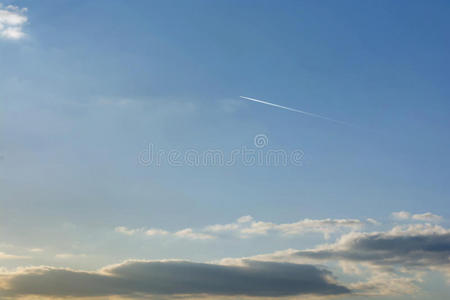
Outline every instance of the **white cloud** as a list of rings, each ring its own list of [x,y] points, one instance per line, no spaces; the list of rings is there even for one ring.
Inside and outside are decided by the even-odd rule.
[[[130,235],[130,236],[143,231],[142,229],[130,229],[124,226],[119,226],[115,228],[115,230],[116,232],[121,233],[126,235]]]
[[[169,234],[169,232],[161,229],[150,229],[145,232],[146,235],[151,236],[165,235]]]
[[[401,220],[406,220],[410,218],[410,213],[405,211],[400,211],[398,212],[393,212],[392,215],[394,219]]]
[[[56,254],[55,257],[57,259],[70,259],[79,258],[83,258],[87,256],[86,254],[76,254],[66,253],[62,253],[60,254]]]
[[[276,225],[270,222],[256,221],[252,221],[254,222],[251,222],[249,227],[244,227],[239,230],[240,236],[245,238],[251,235],[264,235],[268,234],[269,231],[274,229]]]
[[[330,234],[346,229],[351,231],[360,229],[364,226],[364,222],[357,219],[321,219],[317,220],[311,219],[305,219],[298,222],[278,225],[276,229],[281,232],[285,235],[295,235],[302,234],[306,232],[316,232],[321,233],[326,237],[324,238],[329,238]]]
[[[143,235],[151,237],[162,236],[169,236],[173,237],[189,239],[194,240],[204,240],[216,238],[214,236],[207,234],[198,232],[194,232],[191,228],[187,228],[174,232],[170,232],[162,229],[154,228],[147,229],[141,228],[131,229],[124,226],[119,226],[115,228],[115,232],[126,235],[131,236],[141,234],[145,234]]]
[[[23,31],[23,27],[28,20],[25,14],[27,10],[26,8],[19,9],[17,6],[9,5],[3,8],[0,4],[0,38],[16,40],[20,39],[26,36]]]
[[[237,219],[237,222],[240,223],[245,223],[249,222],[253,220],[253,217],[249,215],[245,215],[247,216],[243,216]]]
[[[368,296],[391,296],[410,295],[418,293],[420,289],[416,286],[420,282],[420,278],[407,276],[403,277],[390,273],[374,271],[371,277],[366,281],[354,283],[349,285],[356,292],[361,295]]]
[[[45,251],[44,250],[40,248],[33,248],[28,250],[31,252],[36,253],[38,253]]]
[[[420,214],[412,214],[408,212],[404,211],[398,211],[400,212],[396,212],[392,213],[392,217],[397,220],[411,220],[428,222],[432,222],[436,223],[442,221],[443,218],[441,216],[433,214],[429,212],[424,213]]]
[[[195,233],[191,228],[187,228],[182,230],[181,230],[174,233],[174,236],[182,238],[185,238],[195,240],[203,240],[212,239],[215,237],[213,236],[208,234],[200,233]]]
[[[252,216],[247,215],[239,218],[234,223],[208,225],[202,229],[196,230],[188,228],[174,232],[170,232],[163,229],[151,228],[147,230],[143,228],[132,229],[122,226],[116,227],[115,231],[119,233],[132,236],[136,234],[143,233],[148,236],[168,236],[186,238],[194,240],[202,240],[211,239],[224,234],[232,235],[238,238],[248,238],[260,235],[276,234],[284,236],[291,236],[302,235],[306,233],[321,233],[325,238],[329,238],[331,234],[359,230],[367,223],[374,224],[378,224],[376,220],[371,219],[366,222],[356,219],[304,219],[296,222],[276,224],[276,223],[254,220]]]
[[[240,229],[239,228],[239,224],[231,223],[229,224],[220,224],[210,225],[206,227],[205,226],[205,231],[216,233],[231,231]]]
[[[278,224],[270,222],[258,221],[254,220],[251,216],[244,216],[236,220],[236,222],[227,224],[217,224],[208,226],[204,228],[205,231],[215,233],[220,233],[231,232],[241,238],[247,238],[256,235],[268,235],[270,232],[287,236],[301,235],[310,232],[320,233],[324,235],[325,238],[329,238],[332,233],[338,232],[344,230],[357,230],[363,227],[365,223],[357,219],[305,219],[291,223],[284,223]],[[374,224],[375,220],[369,219],[368,223]]]
[[[0,260],[7,260],[24,259],[29,259],[29,257],[25,256],[21,256],[9,254],[2,252],[0,252]]]
[[[412,216],[412,219],[421,221],[434,222],[440,222],[442,219],[442,217],[438,215],[433,214],[429,212],[421,214],[416,214]]]
[[[305,219],[290,223],[278,223],[255,220],[251,215],[245,215],[237,219],[231,223],[210,225],[197,229],[188,228],[171,232],[163,229],[155,228],[146,229],[144,228],[131,229],[123,226],[116,227],[114,231],[127,235],[144,234],[151,237],[158,236],[178,237],[196,240],[205,240],[227,235],[243,239],[250,238],[255,236],[276,235],[287,237],[298,236],[310,233],[315,233],[322,234],[325,239],[329,239],[333,235],[339,235],[350,232],[356,232],[360,231],[367,225],[373,225],[378,226],[382,224],[375,219],[369,218],[365,220],[353,219],[333,219],[329,218],[323,219]],[[407,221],[407,220],[431,222],[438,222],[442,220],[442,217],[431,213],[414,214],[404,211],[391,213],[394,219]]]
[[[374,225],[380,225],[382,224],[378,221],[372,218],[367,218],[366,221],[371,224]]]

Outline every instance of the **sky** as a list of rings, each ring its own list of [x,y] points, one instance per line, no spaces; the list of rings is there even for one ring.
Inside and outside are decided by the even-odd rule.
[[[0,0],[0,299],[172,299],[176,298],[205,299],[447,299],[450,292],[450,191],[449,120],[450,102],[449,2],[405,0],[279,1],[150,1]]]

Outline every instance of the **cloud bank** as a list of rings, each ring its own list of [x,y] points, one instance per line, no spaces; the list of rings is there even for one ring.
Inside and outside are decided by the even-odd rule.
[[[404,226],[397,226],[386,232],[353,232],[344,235],[334,243],[319,246],[313,249],[301,250],[291,249],[270,254],[251,257],[253,260],[306,263],[339,263],[343,272],[356,275],[360,280],[366,278],[366,281],[361,281],[350,285],[355,292],[365,294],[387,295],[400,294],[411,294],[416,292],[423,276],[429,271],[437,271],[450,278],[450,230],[437,225],[425,224],[413,224]],[[223,260],[232,263],[232,261]]]
[[[0,298],[18,299],[23,296],[48,297],[109,297],[136,298],[151,296],[176,297],[181,296],[196,297],[209,296],[214,297],[223,296],[278,297],[302,295],[333,296],[352,294],[361,296],[413,294],[419,291],[425,275],[432,272],[450,277],[450,229],[431,223],[416,223],[425,217],[429,221],[431,213],[413,215],[404,213],[412,223],[391,227],[385,231],[362,232],[361,226],[372,225],[379,230],[380,223],[372,219],[363,222],[356,219],[306,219],[296,222],[279,224],[254,220],[251,216],[244,216],[231,223],[206,226],[198,230],[188,228],[171,232],[161,229],[154,229],[117,227],[116,232],[126,235],[165,236],[195,240],[207,240],[219,237],[223,234],[232,234],[240,237],[273,233],[284,235],[298,235],[306,232],[341,233],[334,242],[300,250],[290,249],[243,258],[227,258],[214,263],[199,263],[175,260],[145,261],[130,260],[92,272],[52,267],[30,267],[7,273],[0,273]],[[345,274],[345,285],[337,282],[330,270],[339,270]],[[64,254],[55,256],[59,260],[73,257]]]
[[[406,268],[450,268],[450,231],[439,226],[417,224],[404,227],[398,226],[387,232],[363,233],[351,233],[343,236],[337,243],[312,250],[299,251],[294,255],[315,259],[326,260],[331,259],[358,262],[365,262],[372,265],[389,267],[398,266]]]
[[[348,288],[333,281],[330,271],[312,265],[244,260],[242,266],[232,266],[182,261],[129,261],[116,265],[110,266],[96,272],[88,272],[57,268],[45,267],[26,268],[13,273],[1,276],[4,297],[16,299],[22,296],[57,297],[86,297],[109,296],[192,295],[254,296],[263,297],[275,297],[310,294],[317,295],[337,295],[351,293]]]

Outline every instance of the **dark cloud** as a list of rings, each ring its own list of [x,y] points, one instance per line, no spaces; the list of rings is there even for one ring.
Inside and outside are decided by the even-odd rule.
[[[44,267],[32,268],[7,276],[6,281],[8,287],[7,295],[13,298],[22,295],[32,295],[52,297],[62,297],[66,296],[81,297],[107,296],[114,295],[171,295],[194,294],[224,295],[266,296],[275,297],[307,294],[332,295],[350,293],[349,289],[333,282],[329,271],[310,265],[270,262],[259,262],[246,260],[244,266],[230,266],[182,261],[129,261],[110,267],[98,272],[85,272]]]
[[[351,234],[346,236],[337,243],[324,248],[296,252],[294,255],[309,258],[323,260],[342,260],[358,262],[367,262],[375,265],[384,266],[392,266],[397,265],[405,267],[448,267],[450,264],[450,232],[437,228],[424,228],[417,230],[413,228],[407,231],[398,231],[379,233],[365,233]]]

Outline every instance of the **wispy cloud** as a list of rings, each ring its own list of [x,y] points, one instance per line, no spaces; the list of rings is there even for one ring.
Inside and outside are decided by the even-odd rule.
[[[157,228],[151,228],[147,229],[143,228],[131,229],[124,226],[119,226],[115,228],[115,232],[130,236],[140,234],[145,236],[154,237],[158,237],[165,236],[179,238],[194,240],[206,240],[216,238],[209,234],[199,232],[195,232],[192,228],[187,228],[174,232],[170,232],[166,230]]]
[[[18,255],[10,254],[2,252],[0,252],[0,260],[15,260],[24,259],[28,259],[31,257],[26,256],[22,256]]]
[[[9,6],[3,7],[0,3],[0,38],[6,39],[17,40],[25,37],[25,33],[23,31],[23,27],[28,20],[25,14],[28,10],[25,8],[20,8],[16,6],[12,5],[7,5]]]
[[[169,233],[168,231],[160,229],[150,229],[145,232],[145,234],[149,236],[161,236],[168,235]]]
[[[278,224],[270,222],[258,221],[249,216],[245,216],[238,219],[236,222],[227,224],[218,224],[207,226],[204,230],[208,232],[219,233],[224,233],[229,232],[234,234],[241,238],[246,238],[258,235],[266,235],[270,233],[280,234],[284,236],[290,236],[301,235],[307,233],[319,233],[323,234],[325,238],[329,238],[332,233],[338,232],[344,230],[357,230],[361,228],[365,225],[365,222],[355,219],[305,219],[291,223],[282,223]]]
[[[234,234],[241,238],[246,238],[257,235],[266,235],[270,233],[279,234],[283,236],[291,236],[302,235],[306,233],[318,233],[323,234],[325,238],[329,238],[332,233],[348,230],[357,230],[362,228],[366,223],[357,219],[305,219],[291,223],[277,223],[254,220],[251,216],[243,216],[232,223],[211,225],[204,228],[204,231],[216,233],[224,233],[229,232]]]
[[[33,248],[29,249],[29,251],[35,253],[39,253],[44,252],[44,249],[40,248]]]
[[[57,259],[71,259],[84,258],[88,256],[86,254],[82,254],[64,253],[59,253],[61,254],[56,254],[55,257]]]
[[[400,212],[396,212],[392,213],[392,217],[397,220],[413,220],[427,222],[432,222],[436,223],[441,221],[443,220],[442,216],[437,215],[430,212],[428,212],[420,214],[412,214],[406,211],[398,211]]]
[[[252,216],[247,215],[239,218],[234,222],[225,224],[219,224],[209,225],[197,230],[191,228],[187,228],[174,232],[170,232],[167,230],[157,228],[143,229],[145,228],[132,229],[122,226],[116,227],[114,231],[127,235],[144,234],[148,236],[169,236],[194,240],[203,240],[212,239],[227,234],[240,238],[249,238],[255,236],[274,234],[285,236],[293,236],[302,235],[308,233],[317,233],[322,234],[327,240],[334,233],[339,233],[358,230],[368,224],[373,225],[379,224],[376,220],[370,219],[365,222],[357,219],[305,219],[291,223],[277,223],[254,220]]]
[[[439,222],[443,220],[443,217],[438,215],[433,214],[429,212],[421,214],[416,214],[412,215],[412,219],[414,220],[430,222]]]
[[[141,232],[143,231],[142,227],[141,229],[130,229],[124,226],[119,226],[115,228],[115,232],[127,235],[133,235],[137,233]]]
[[[174,233],[174,236],[178,237],[185,238],[193,240],[203,240],[212,239],[215,237],[214,236],[207,234],[194,232],[191,228],[188,228],[181,230]]]

